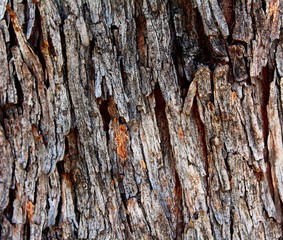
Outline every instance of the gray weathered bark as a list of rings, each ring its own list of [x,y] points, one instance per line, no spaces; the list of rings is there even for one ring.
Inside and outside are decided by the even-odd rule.
[[[282,0],[186,0],[65,0],[1,0],[0,5],[0,197],[0,239],[277,239],[282,237],[283,165],[282,121],[283,97],[283,39]]]

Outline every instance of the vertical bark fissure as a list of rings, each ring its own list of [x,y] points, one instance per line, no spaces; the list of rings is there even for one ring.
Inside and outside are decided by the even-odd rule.
[[[15,81],[15,85],[17,93],[17,102],[16,106],[21,109],[21,112],[23,112],[23,91],[20,83],[16,75],[14,77]]]
[[[37,35],[37,37],[36,35],[33,43],[31,38],[28,41],[29,44],[32,48],[34,52],[37,56],[41,64],[42,69],[44,78],[44,82],[46,89],[48,89],[50,84],[49,81],[48,77],[45,77],[46,69],[46,65],[45,60],[43,55],[42,50],[44,44],[43,39],[42,27],[40,22],[41,20],[40,12],[37,6],[36,4],[35,9],[35,19],[36,29],[34,29],[33,33]],[[51,44],[51,46],[49,46],[49,49],[52,49],[52,41],[48,41],[48,45]]]
[[[182,195],[182,186],[181,186],[178,174],[176,167],[176,160],[174,157],[171,143],[170,138],[169,126],[168,121],[165,110],[166,108],[166,104],[164,99],[160,88],[157,82],[154,89],[155,105],[155,114],[160,136],[160,141],[163,161],[164,167],[168,167],[171,171],[171,175],[175,175],[174,199],[174,205],[176,209],[177,220],[176,227],[174,230],[176,236],[180,236],[177,234],[184,231],[183,213],[182,200],[183,202]],[[168,220],[171,224],[175,223],[167,216]],[[167,164],[166,158],[168,158],[168,162]],[[167,211],[163,208],[164,212]],[[165,165],[169,164],[169,166]]]
[[[209,46],[208,39],[204,32],[204,29],[200,14],[195,8],[194,11],[196,11],[197,20],[196,21],[196,25],[198,40],[200,44],[201,48],[196,57],[195,60],[198,64],[203,64],[209,66],[211,69],[215,67],[219,61],[217,58],[213,58],[212,53],[211,46]]]
[[[126,195],[122,180],[123,179],[119,180],[118,181],[119,190],[123,205],[124,205],[124,209],[127,209],[127,201],[132,197],[128,198],[127,199]],[[131,234],[132,232],[133,234],[133,230],[132,228],[130,219],[129,214],[126,213],[126,217],[127,225],[129,226]],[[123,177],[122,175],[121,177]]]
[[[175,195],[175,199],[174,199],[177,209],[177,224],[175,233],[176,235],[175,239],[179,239],[182,235],[184,231],[185,227],[185,225],[183,213],[184,209],[183,208],[183,197],[182,188],[179,177],[178,173],[175,169],[175,187],[174,191]]]
[[[267,142],[268,136],[268,126],[267,107],[269,98],[270,86],[269,88],[270,78],[272,75],[267,67],[264,67],[262,71],[263,78],[262,83],[262,90],[261,95],[262,93],[261,111],[263,126],[263,134],[265,149],[264,155],[266,163],[267,162],[268,156]]]
[[[205,133],[205,127],[203,121],[201,119],[198,107],[197,106],[197,101],[198,100],[194,99],[192,109],[191,111],[194,113],[194,116],[197,122],[197,126],[200,134],[200,138],[202,143],[202,151],[206,161],[205,161],[204,165],[205,165],[206,172],[207,174],[208,173],[208,155],[207,145]],[[208,177],[208,174],[206,176]],[[207,183],[208,185],[208,182]]]
[[[190,83],[190,82],[186,77],[184,69],[184,63],[183,59],[184,59],[182,48],[183,47],[179,44],[178,40],[174,23],[174,13],[173,2],[169,2],[169,8],[170,16],[169,23],[171,31],[172,47],[172,53],[171,53],[174,65],[176,72],[180,90],[181,91],[182,105],[184,101],[187,94]]]
[[[105,239],[235,239],[279,239],[282,235],[282,135],[282,104],[279,99],[282,95],[282,45],[278,39],[282,31],[281,0],[237,1],[228,0],[198,1],[163,1],[159,0],[115,1],[104,0],[66,1],[57,0],[33,1],[3,0],[0,6],[0,61],[4,63],[0,71],[0,183],[0,234],[3,239]]]
[[[106,134],[107,144],[109,141],[109,126],[111,119],[111,117],[109,111],[108,112],[109,101],[108,99],[104,100],[99,99],[98,101],[99,111],[100,109],[100,114],[102,118],[104,131]]]
[[[12,222],[13,207],[13,203],[16,197],[16,193],[14,192],[17,191],[13,188],[10,188],[9,193],[9,199],[8,204],[6,208],[3,212],[3,214],[7,219],[11,224]]]
[[[144,15],[141,14],[143,13],[139,13],[139,15],[135,16],[136,29],[137,41],[137,47],[138,59],[138,63],[139,65],[144,67],[148,67],[147,47],[146,38],[146,20]]]

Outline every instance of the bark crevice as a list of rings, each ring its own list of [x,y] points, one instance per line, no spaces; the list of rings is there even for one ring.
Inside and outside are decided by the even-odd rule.
[[[230,0],[168,1],[155,0],[119,1],[99,0],[71,1],[52,0],[36,1],[14,1],[2,0],[0,7],[0,62],[4,64],[0,69],[0,238],[11,239],[180,239],[282,239],[282,201],[283,197],[282,84],[282,4],[281,0],[234,1]]]

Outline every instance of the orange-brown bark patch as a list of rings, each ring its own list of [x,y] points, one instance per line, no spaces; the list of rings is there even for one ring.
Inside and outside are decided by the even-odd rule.
[[[116,129],[115,134],[115,140],[117,147],[117,153],[120,159],[124,161],[127,159],[128,155],[127,148],[128,136],[126,128],[123,124],[120,124],[118,129]],[[114,119],[114,125],[116,121]]]

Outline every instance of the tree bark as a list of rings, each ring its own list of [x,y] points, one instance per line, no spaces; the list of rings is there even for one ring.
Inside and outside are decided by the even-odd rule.
[[[0,9],[0,229],[0,239],[277,239],[282,238],[283,164],[283,144],[282,140],[283,122],[283,37],[282,0],[186,0],[75,0],[29,0],[23,1],[1,0]]]

